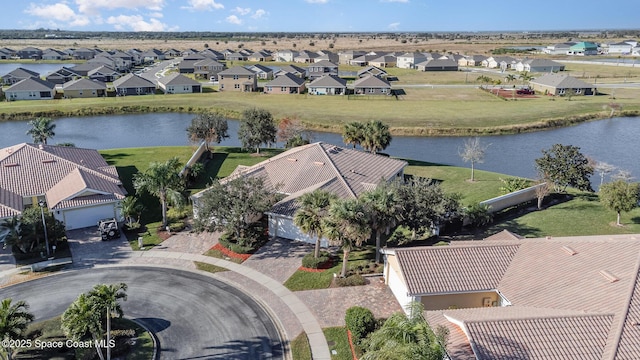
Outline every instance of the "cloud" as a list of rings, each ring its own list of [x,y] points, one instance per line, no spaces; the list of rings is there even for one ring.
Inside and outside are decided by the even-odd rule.
[[[42,18],[51,22],[55,23],[56,21],[63,22],[68,26],[87,26],[90,22],[88,17],[84,15],[78,14],[65,3],[59,3],[48,5],[38,5],[31,3],[25,11],[27,14]]]
[[[390,24],[389,23],[388,28],[391,30],[397,30],[400,24],[400,22],[395,22]]]
[[[242,20],[235,15],[229,15],[225,20],[229,23],[237,25],[241,25],[242,24]]]
[[[164,16],[164,14],[160,12],[151,12],[153,13],[149,13],[148,16],[154,18],[163,18]]]
[[[168,30],[167,25],[159,21],[158,19],[152,18],[148,21],[145,21],[143,17],[139,15],[121,15],[117,16],[111,16],[107,18],[106,23],[113,25],[115,29],[120,31],[128,29],[135,31],[164,31]]]
[[[255,11],[255,12],[251,17],[255,19],[259,19],[268,14],[265,10],[261,9],[259,9]]]
[[[165,5],[165,0],[75,0],[75,2],[78,7],[78,11],[83,14],[95,15],[99,15],[99,9],[117,9],[121,8],[128,9],[138,9],[142,8],[154,11],[161,11]]]
[[[237,7],[231,11],[236,12],[241,15],[246,15],[250,13],[251,12],[251,8],[245,8]]]
[[[180,8],[192,11],[211,11],[225,8],[224,5],[220,3],[216,3],[215,0],[189,0],[188,2],[189,6],[184,6]]]
[[[324,4],[328,2],[328,0],[304,0],[308,3],[313,4]]]

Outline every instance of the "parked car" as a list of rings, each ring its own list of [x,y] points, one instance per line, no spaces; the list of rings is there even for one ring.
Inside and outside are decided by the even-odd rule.
[[[520,95],[534,95],[535,93],[535,91],[531,89],[527,88],[521,88],[523,89],[518,89],[516,93]]]
[[[98,222],[98,228],[102,241],[116,239],[120,238],[120,231],[118,223],[115,218],[106,218],[108,219],[103,219]]]

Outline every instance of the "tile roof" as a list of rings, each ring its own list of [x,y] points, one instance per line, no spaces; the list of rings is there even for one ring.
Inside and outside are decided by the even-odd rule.
[[[123,198],[126,193],[118,177],[115,167],[108,165],[96,150],[45,145],[41,148],[35,145],[23,143],[0,150],[0,205],[13,209],[13,212],[21,212],[23,208],[22,197],[46,195],[49,208],[64,208],[63,201],[70,201],[74,194],[80,196],[95,194],[92,200],[85,199],[81,201],[99,201],[94,197]],[[4,217],[2,212],[0,208],[0,217]]]
[[[293,74],[289,73],[285,73],[266,83],[264,86],[273,86],[277,87],[279,86],[294,87],[298,87],[305,83],[305,80]]]
[[[358,79],[354,81],[353,86],[355,88],[391,88],[390,83],[386,80],[373,75],[369,75]]]
[[[552,73],[546,74],[529,81],[529,82],[546,86],[551,86],[557,88],[594,88],[593,84],[590,84],[578,79],[565,74]]]
[[[513,233],[508,230],[505,229],[484,239],[485,240],[493,241],[510,240],[518,240],[523,239],[523,237],[517,234]]]
[[[320,77],[309,83],[308,86],[309,88],[314,87],[336,87],[345,88],[347,83],[346,80],[334,75],[327,74]]]

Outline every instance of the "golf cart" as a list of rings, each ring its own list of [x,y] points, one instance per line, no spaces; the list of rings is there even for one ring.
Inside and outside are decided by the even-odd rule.
[[[98,228],[102,241],[116,239],[120,238],[120,231],[117,220],[114,218],[106,218],[108,219],[103,219],[98,222]]]

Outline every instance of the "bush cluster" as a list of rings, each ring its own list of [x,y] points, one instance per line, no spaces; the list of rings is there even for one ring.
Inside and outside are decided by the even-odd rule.
[[[327,263],[330,259],[330,254],[325,251],[321,251],[319,257],[315,258],[313,252],[305,255],[302,260],[302,266],[308,268],[314,269],[318,269],[322,265]]]
[[[219,239],[219,243],[226,248],[238,254],[251,254],[254,250],[253,246],[241,245],[243,244],[250,243],[250,239],[236,239],[234,234],[230,233],[224,233]]]
[[[351,331],[355,344],[361,344],[364,339],[372,332],[375,331],[377,323],[373,314],[369,309],[358,306],[347,308],[345,318],[345,322],[347,329]]]
[[[343,287],[348,286],[355,286],[366,285],[367,283],[366,279],[361,275],[359,274],[353,274],[355,275],[351,275],[344,278],[337,278],[335,282],[337,286]]]

